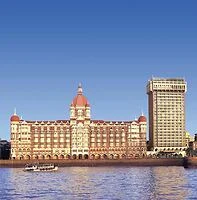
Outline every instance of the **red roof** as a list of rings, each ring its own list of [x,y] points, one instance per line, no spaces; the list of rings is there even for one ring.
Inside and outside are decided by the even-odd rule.
[[[75,106],[73,107],[78,106],[83,106],[81,107],[85,106],[89,106],[88,107],[90,106],[87,99],[83,94],[83,92],[81,84],[79,84],[78,89],[77,95],[73,100],[71,106]]]
[[[74,106],[89,106],[88,100],[87,99],[84,95],[80,94],[78,94],[73,100],[71,105]]]
[[[12,117],[11,115],[10,121],[14,121],[19,122],[20,120],[20,119],[17,115],[13,115]]]
[[[145,116],[141,115],[143,116],[141,116],[138,118],[138,122],[146,122],[147,121]]]

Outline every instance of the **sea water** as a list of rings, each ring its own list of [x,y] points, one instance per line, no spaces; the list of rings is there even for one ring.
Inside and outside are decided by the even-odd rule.
[[[57,172],[24,172],[22,168],[0,168],[0,199],[5,200],[12,200],[31,199],[40,200],[38,199],[48,200],[52,199],[56,200],[95,200],[99,199],[108,200],[119,200],[117,199],[130,200],[166,200],[197,199],[197,169],[185,169],[182,167],[68,167],[60,168],[60,166]]]

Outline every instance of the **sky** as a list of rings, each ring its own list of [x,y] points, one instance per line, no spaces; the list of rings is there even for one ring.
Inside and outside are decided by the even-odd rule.
[[[78,83],[82,83],[84,94],[90,102],[92,119],[115,120],[132,120],[139,117],[142,111],[148,117],[148,110],[146,88],[147,81],[153,76],[167,78],[182,77],[187,81],[188,89],[186,96],[186,128],[192,135],[197,132],[196,118],[197,104],[197,77],[197,1],[190,1],[176,0],[156,1],[150,0],[130,1],[102,1],[58,1],[42,0],[44,1],[2,1],[0,7],[0,138],[10,140],[9,123],[15,107],[18,115],[27,120],[46,120],[69,119],[69,107],[77,91]]]

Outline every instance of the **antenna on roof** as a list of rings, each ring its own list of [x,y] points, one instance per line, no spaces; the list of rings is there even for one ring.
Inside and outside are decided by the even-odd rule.
[[[141,116],[144,116],[143,109],[141,109]]]

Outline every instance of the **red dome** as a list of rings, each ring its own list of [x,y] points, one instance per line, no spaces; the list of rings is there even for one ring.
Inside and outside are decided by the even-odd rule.
[[[146,122],[147,121],[145,116],[141,115],[143,116],[141,116],[138,118],[138,122]]]
[[[20,120],[20,119],[17,115],[13,115],[12,117],[11,115],[10,121],[14,121],[19,122]]]
[[[71,105],[74,106],[89,106],[88,100],[87,99],[84,95],[80,94],[78,94],[73,100]]]
[[[89,104],[87,98],[81,93],[83,92],[81,84],[79,84],[78,88],[78,92],[76,97],[73,99],[71,106],[75,106],[73,107],[77,106],[81,106],[81,107],[85,106],[89,106]]]

